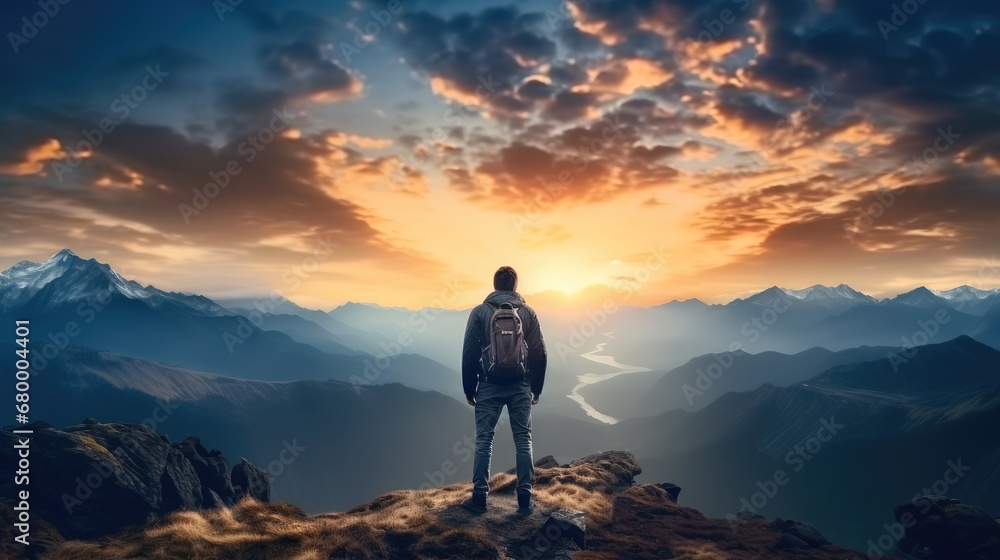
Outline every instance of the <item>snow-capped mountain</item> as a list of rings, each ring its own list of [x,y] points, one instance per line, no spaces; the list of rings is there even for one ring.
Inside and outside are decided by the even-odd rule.
[[[986,290],[975,288],[967,285],[963,285],[949,290],[930,290],[933,294],[937,296],[953,302],[962,301],[971,301],[982,300],[994,295],[1000,294],[1000,289],[994,289]]]
[[[727,306],[739,306],[743,304],[751,304],[769,306],[773,304],[776,300],[786,300],[788,295],[775,285],[762,291],[749,296],[745,299],[737,298],[730,302]]]
[[[131,300],[141,300],[155,308],[170,303],[180,304],[209,315],[229,314],[226,310],[208,298],[174,292],[166,292],[151,286],[145,286],[123,277],[109,266],[92,258],[84,260],[68,249],[63,249],[42,263],[23,261],[0,273],[0,310],[9,310],[26,304],[44,291],[44,297],[38,299],[38,308],[47,309],[78,301],[95,301],[106,300],[110,295],[117,294]]]
[[[884,300],[883,303],[895,303],[914,306],[927,307],[938,307],[951,308],[949,301],[935,294],[926,287],[921,286],[912,290],[900,294],[893,298]]]
[[[780,288],[784,293],[798,300],[815,302],[834,301],[853,303],[874,303],[878,300],[870,296],[856,290],[845,284],[832,287],[817,284],[801,289]]]
[[[340,348],[342,352],[328,352],[295,339],[285,332],[261,328],[263,324],[229,311],[207,297],[165,291],[124,278],[109,266],[94,259],[83,259],[66,248],[42,263],[23,261],[0,274],[0,319],[30,318],[33,331],[52,334],[41,342],[33,366],[42,371],[53,357],[71,344],[190,369],[248,379],[283,381],[295,379],[334,380],[363,383],[375,378],[379,383],[406,382],[419,389],[456,390],[455,373],[439,363],[415,354],[397,354],[388,367],[364,374],[372,357],[341,344],[331,332],[328,348]]]

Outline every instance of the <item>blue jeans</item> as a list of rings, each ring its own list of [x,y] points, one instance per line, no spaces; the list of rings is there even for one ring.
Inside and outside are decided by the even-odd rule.
[[[531,494],[534,477],[534,468],[532,456],[531,425],[531,392],[529,383],[498,384],[485,382],[479,384],[475,407],[476,439],[473,478],[474,493],[488,496],[491,457],[496,426],[505,405],[507,406],[516,452],[517,490],[518,494]]]

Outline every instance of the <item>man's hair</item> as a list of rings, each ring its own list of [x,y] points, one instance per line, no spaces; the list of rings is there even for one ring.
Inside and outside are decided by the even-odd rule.
[[[515,291],[517,286],[517,273],[511,266],[502,266],[495,273],[493,282],[495,290]]]

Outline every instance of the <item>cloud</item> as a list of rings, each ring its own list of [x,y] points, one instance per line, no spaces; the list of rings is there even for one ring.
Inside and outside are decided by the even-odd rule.
[[[544,20],[540,14],[525,14],[512,7],[485,9],[475,14],[463,13],[450,17],[442,17],[428,12],[402,13],[399,28],[394,34],[408,63],[426,74],[432,90],[446,98],[463,104],[480,106],[489,113],[518,115],[530,107],[528,100],[519,98],[518,87],[522,81],[555,56],[557,45],[540,30]]]
[[[424,257],[396,249],[393,240],[369,226],[364,209],[329,191],[330,179],[323,174],[315,160],[340,150],[317,138],[275,138],[250,158],[240,138],[219,148],[185,137],[169,127],[124,123],[72,172],[72,186],[30,183],[8,178],[0,192],[0,219],[11,228],[38,230],[38,237],[55,246],[77,244],[77,232],[84,231],[93,246],[123,246],[124,240],[144,240],[150,244],[252,251],[264,245],[266,240],[284,236],[296,238],[307,244],[330,238],[341,245],[336,260],[380,259],[419,269],[438,266]],[[383,174],[387,162],[350,155],[342,167],[345,178]],[[185,221],[179,206],[197,209]],[[224,171],[235,162],[240,172],[230,175]],[[64,123],[71,131],[82,123]],[[108,188],[127,184],[130,188]],[[279,247],[269,252],[282,253]]]
[[[28,147],[21,160],[10,164],[0,165],[0,173],[5,173],[13,175],[43,175],[46,164],[51,161],[64,158],[66,154],[58,140],[49,138],[36,145]]]

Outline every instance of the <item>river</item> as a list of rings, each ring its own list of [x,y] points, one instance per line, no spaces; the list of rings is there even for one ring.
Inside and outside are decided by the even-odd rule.
[[[578,383],[572,390],[568,397],[579,404],[587,415],[607,424],[616,424],[620,419],[601,413],[586,401],[579,391],[586,386],[602,382],[621,375],[638,372],[651,371],[647,368],[619,363],[613,356],[597,354],[603,350],[607,343],[603,342],[597,344],[594,350],[579,355],[585,359],[618,369],[610,373],[600,374],[588,372],[577,376]],[[613,338],[612,333],[605,333],[606,337]]]

